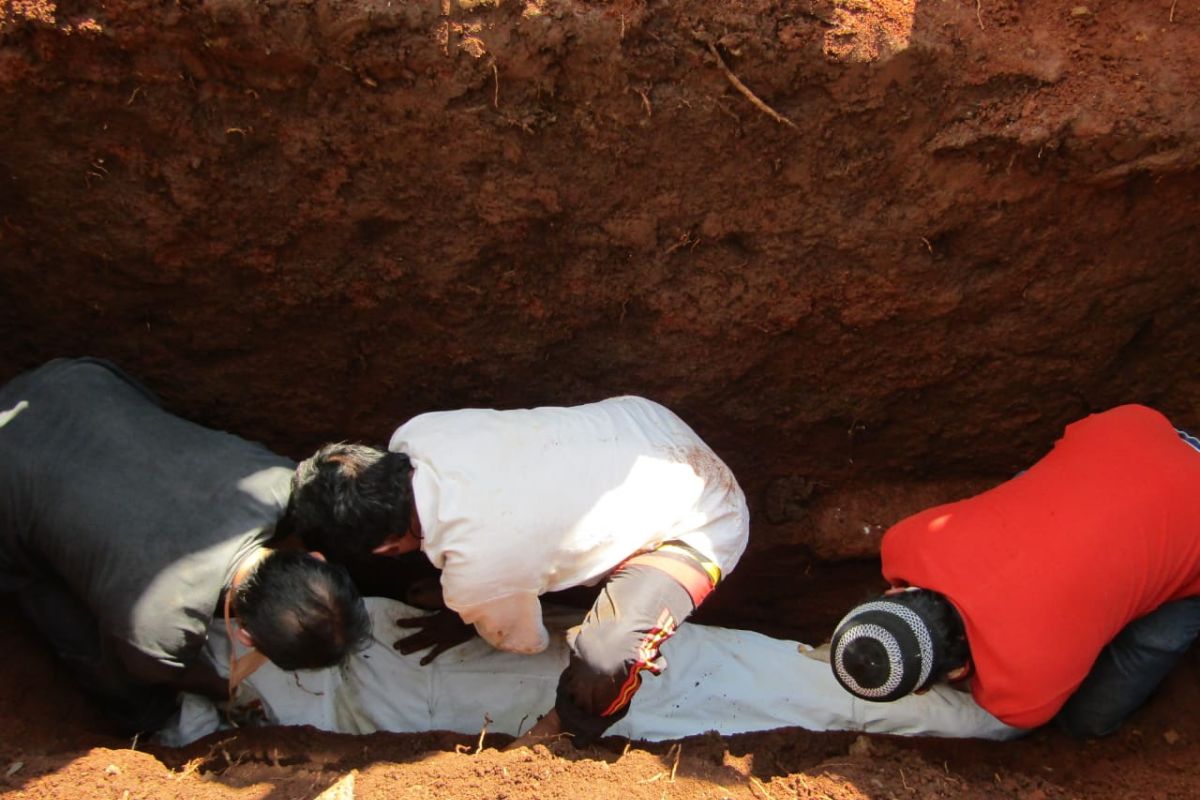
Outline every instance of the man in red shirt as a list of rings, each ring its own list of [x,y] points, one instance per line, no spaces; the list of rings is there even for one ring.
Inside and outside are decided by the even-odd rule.
[[[1030,729],[1054,719],[1075,736],[1098,736],[1112,732],[1145,699],[1200,634],[1200,443],[1149,408],[1128,404],[1071,424],[1051,452],[1026,472],[978,496],[926,510],[896,524],[885,535],[881,550],[883,574],[893,587],[884,596],[853,609],[837,627],[830,650],[834,675],[847,690],[864,699],[889,702],[941,679],[967,680],[977,703],[1007,724]]]

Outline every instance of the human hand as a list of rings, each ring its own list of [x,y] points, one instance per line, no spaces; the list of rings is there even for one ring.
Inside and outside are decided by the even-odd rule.
[[[830,663],[831,659],[831,645],[828,641],[814,648],[814,647],[805,643],[799,643],[797,648],[800,653],[812,659],[826,663]]]
[[[401,628],[413,628],[418,630],[398,640],[392,645],[402,654],[407,655],[429,648],[433,649],[421,659],[420,664],[425,667],[445,651],[470,640],[476,635],[474,627],[462,621],[458,614],[448,609],[444,609],[435,613],[419,617],[398,619],[395,624]]]

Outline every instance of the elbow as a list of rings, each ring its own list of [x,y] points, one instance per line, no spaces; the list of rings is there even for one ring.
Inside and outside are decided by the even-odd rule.
[[[502,629],[491,631],[482,630],[477,626],[480,635],[495,648],[502,651],[525,655],[531,655],[543,652],[547,649],[549,642],[549,637],[544,629],[534,636],[514,635]]]

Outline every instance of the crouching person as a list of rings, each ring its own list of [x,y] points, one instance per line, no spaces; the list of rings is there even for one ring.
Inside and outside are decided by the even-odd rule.
[[[568,633],[571,659],[560,680],[555,707],[531,733],[535,738],[566,731],[577,744],[587,744],[624,716],[645,672],[656,674],[666,667],[658,649],[735,565],[747,544],[748,516],[744,496],[729,470],[687,424],[663,406],[638,397],[619,397],[587,405],[503,411],[473,409],[423,414],[396,430],[387,451],[356,445],[330,445],[298,466],[286,520],[308,545],[331,554],[400,554],[420,550],[441,572],[440,582],[447,613],[420,620],[423,629],[396,644],[404,651],[433,646],[429,659],[461,640],[467,624],[497,649],[536,654],[548,646],[539,596],[577,586],[603,583],[599,597],[581,625]]]
[[[1150,694],[1200,634],[1200,443],[1149,408],[1130,404],[1074,422],[1047,456],[1019,476],[979,496],[927,510],[902,521],[885,533],[881,555],[884,576],[893,586],[884,596],[853,609],[837,627],[831,646],[833,672],[845,689],[867,700],[891,701],[943,679],[963,682],[980,706],[1011,726],[1032,728],[1054,720],[1071,735],[1091,737],[1112,733]]]
[[[228,684],[201,655],[211,620],[223,613],[233,636],[285,669],[329,667],[369,643],[370,624],[364,604],[344,569],[297,550],[278,550],[268,547],[276,521],[285,506],[293,464],[259,445],[188,422],[165,411],[148,391],[107,361],[59,359],[18,377],[0,389],[0,591],[14,593],[25,615],[119,728],[129,733],[153,731],[168,721],[175,709],[177,691],[188,690],[219,698],[259,659],[245,657]]]

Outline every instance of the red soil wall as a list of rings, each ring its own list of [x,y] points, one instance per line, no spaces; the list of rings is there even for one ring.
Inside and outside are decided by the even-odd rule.
[[[578,402],[630,391],[671,404],[728,459],[753,501],[755,545],[802,544],[827,557],[871,553],[884,526],[905,512],[1006,476],[1045,450],[1067,420],[1126,400],[1153,403],[1183,425],[1200,426],[1200,232],[1200,7],[1195,2],[888,0],[585,2],[580,1],[194,0],[0,0],[0,293],[4,298],[0,378],[58,354],[111,356],[148,381],[180,412],[300,456],[325,439],[383,440],[407,416],[433,408]],[[739,92],[718,59],[763,105]]]

